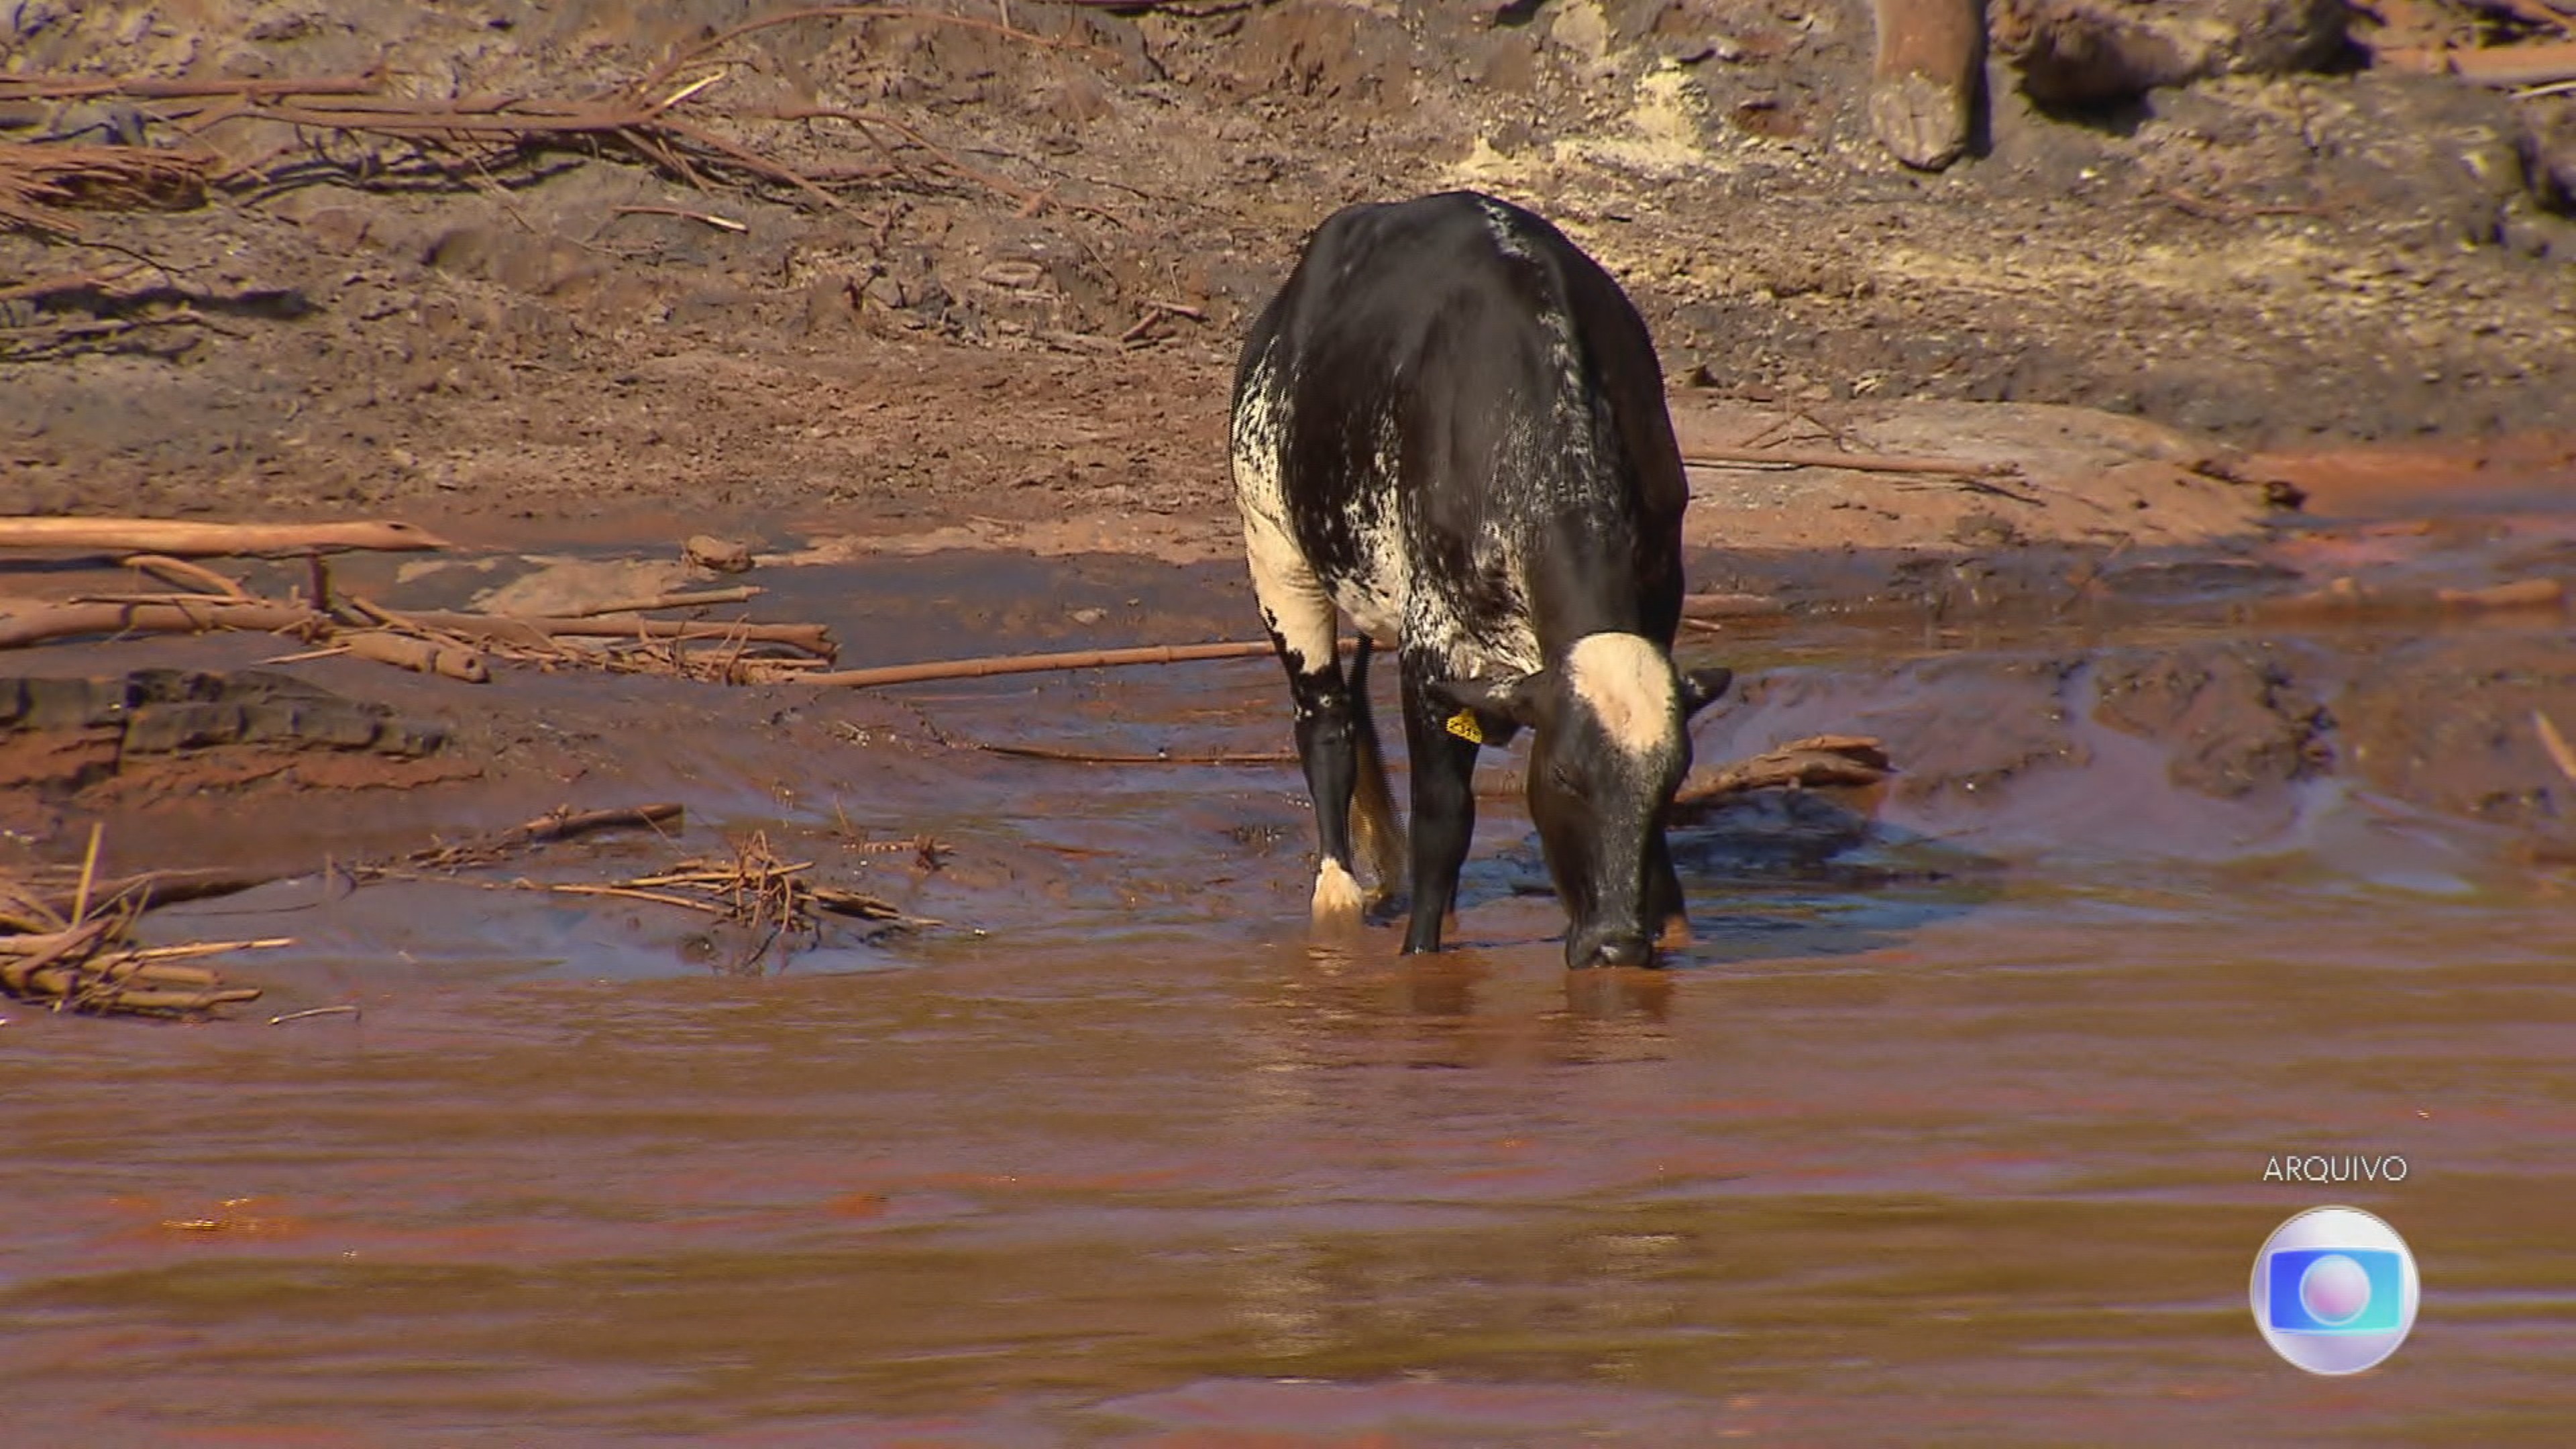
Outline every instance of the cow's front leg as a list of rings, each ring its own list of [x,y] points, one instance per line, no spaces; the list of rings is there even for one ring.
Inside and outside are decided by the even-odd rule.
[[[1476,810],[1472,780],[1479,744],[1448,729],[1449,711],[1429,695],[1430,660],[1409,650],[1401,656],[1402,698],[1412,778],[1412,904],[1404,950],[1408,953],[1438,951],[1444,920],[1453,907],[1459,877],[1472,835]]]
[[[1350,810],[1358,770],[1356,732],[1359,725],[1338,659],[1328,650],[1318,668],[1300,669],[1300,660],[1291,655],[1290,678],[1298,752],[1314,807],[1318,832],[1319,866],[1311,904],[1312,918],[1317,925],[1339,927],[1357,925],[1364,905],[1364,895],[1353,871]]]

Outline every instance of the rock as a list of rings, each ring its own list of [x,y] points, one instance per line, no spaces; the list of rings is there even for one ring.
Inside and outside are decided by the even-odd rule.
[[[684,542],[684,558],[691,564],[722,573],[746,572],[753,567],[753,551],[748,544],[702,534],[691,537]]]

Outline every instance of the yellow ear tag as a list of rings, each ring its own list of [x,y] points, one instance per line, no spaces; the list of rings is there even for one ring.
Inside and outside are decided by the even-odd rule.
[[[1463,708],[1445,721],[1445,727],[1448,732],[1467,741],[1481,745],[1486,743],[1485,737],[1472,710]]]

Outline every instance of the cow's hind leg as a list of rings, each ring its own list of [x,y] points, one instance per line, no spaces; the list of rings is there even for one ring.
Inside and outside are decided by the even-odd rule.
[[[1403,950],[1409,953],[1439,950],[1444,920],[1453,907],[1458,880],[1473,832],[1476,806],[1472,786],[1479,743],[1450,732],[1442,706],[1431,697],[1428,687],[1433,677],[1429,660],[1408,650],[1401,658],[1403,705],[1412,776],[1413,816],[1411,913]]]
[[[1404,826],[1393,799],[1384,754],[1374,721],[1367,680],[1373,644],[1363,633],[1349,668],[1348,687],[1352,712],[1355,773],[1352,822],[1360,857],[1368,867],[1375,886],[1371,907],[1380,908],[1406,892],[1408,846]]]
[[[1335,646],[1338,611],[1320,581],[1283,537],[1257,532],[1251,551],[1253,581],[1265,622],[1290,684],[1297,749],[1315,809],[1320,859],[1311,912],[1317,925],[1356,925],[1366,902],[1352,868],[1350,813],[1357,771],[1354,710]]]

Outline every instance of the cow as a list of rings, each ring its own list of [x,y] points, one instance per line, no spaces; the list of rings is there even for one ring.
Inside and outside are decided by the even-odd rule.
[[[1568,915],[1568,967],[1653,964],[1659,936],[1686,936],[1681,890],[1665,839],[1665,817],[1692,756],[1686,722],[1730,683],[1726,668],[1677,671],[1670,654],[1684,592],[1680,529],[1688,489],[1647,327],[1616,281],[1550,223],[1498,198],[1459,191],[1343,209],[1322,222],[1244,343],[1231,402],[1230,457],[1254,593],[1292,695],[1296,744],[1317,816],[1320,858],[1311,911],[1318,925],[1356,923],[1369,905],[1354,870],[1353,825],[1384,900],[1411,886],[1405,952],[1438,951],[1472,833],[1477,750],[1533,732],[1525,793],[1549,872]],[[1366,693],[1371,650],[1395,649],[1412,785],[1411,843],[1397,821]],[[1347,677],[1338,656],[1339,612],[1362,631]]]

